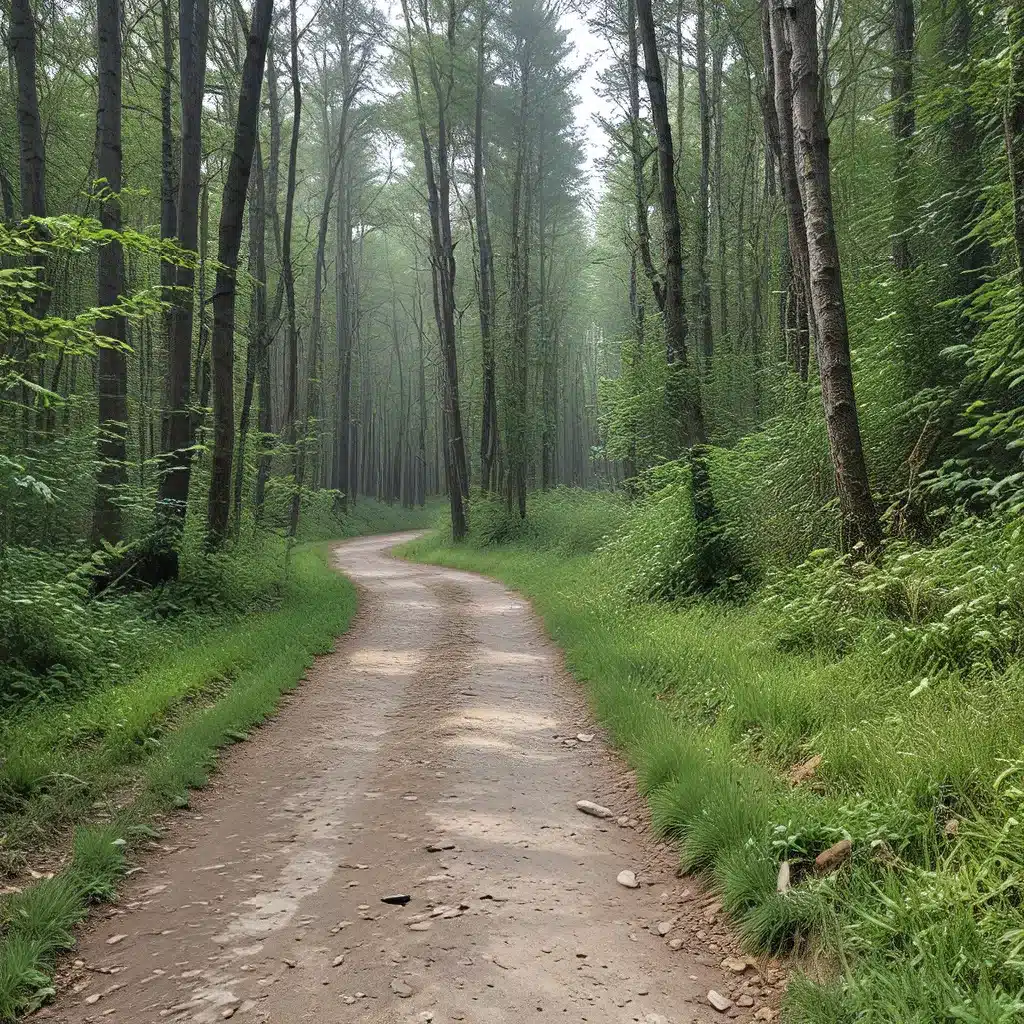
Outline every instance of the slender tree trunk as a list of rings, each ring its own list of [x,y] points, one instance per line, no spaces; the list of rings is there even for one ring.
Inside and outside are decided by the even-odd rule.
[[[9,46],[15,65],[17,81],[17,117],[19,136],[19,161],[21,204],[21,212],[24,219],[47,216],[45,185],[45,153],[37,90],[36,27],[29,0],[11,0],[9,34]],[[32,259],[39,270],[40,287],[34,294],[32,309],[34,316],[45,316],[50,302],[50,291],[45,285],[45,260],[37,255]]]
[[[255,0],[242,74],[233,144],[222,200],[218,239],[218,264],[213,302],[213,328],[211,345],[213,399],[213,449],[207,520],[207,544],[218,547],[227,536],[230,509],[232,460],[234,452],[234,346],[236,277],[249,181],[257,134],[265,60],[272,20],[273,0]]]
[[[433,275],[435,317],[441,346],[442,401],[444,409],[445,438],[444,451],[446,478],[454,539],[459,540],[466,536],[467,526],[464,498],[468,484],[459,402],[457,356],[454,316],[455,265],[451,232],[447,108],[446,89],[439,69],[432,63],[431,74],[437,102],[438,130],[437,175],[430,142],[413,47],[412,26],[408,0],[401,1],[405,21],[410,73],[422,144],[431,228],[431,260]],[[447,41],[450,53],[455,45],[455,4],[450,2]]]
[[[818,331],[818,361],[826,423],[843,519],[845,539],[850,548],[862,543],[869,552],[881,542],[881,530],[873,500],[862,447],[851,365],[848,327],[838,246],[833,218],[828,127],[820,89],[815,0],[784,0],[787,5],[783,13],[792,54],[793,123],[805,214],[810,265],[811,293]]]
[[[911,208],[914,198],[912,174],[912,150],[916,121],[913,81],[915,42],[915,21],[914,0],[894,0],[894,26],[892,64],[892,127],[895,149],[893,176],[893,237],[892,248],[894,269],[899,273],[906,273],[914,264],[908,235],[913,221]]]
[[[173,130],[174,39],[172,27],[170,0],[161,0],[162,59],[161,98],[161,238],[165,240],[175,239],[177,232],[177,183],[175,169],[174,136]],[[162,260],[160,270],[161,297],[169,304],[162,314],[165,347],[170,351],[174,326],[173,304],[175,300],[173,289],[176,282],[176,266],[171,260]],[[169,423],[168,416],[163,416],[161,426],[161,453],[169,451],[169,440],[167,434]]]
[[[490,236],[485,188],[484,98],[485,86],[487,0],[481,0],[479,7],[479,21],[474,143],[474,189],[479,257],[479,309],[482,355],[482,380],[483,402],[481,422],[481,489],[486,492],[494,486],[494,475],[499,441],[496,390],[496,374],[494,344],[492,333],[496,304],[492,246]]]
[[[165,449],[158,498],[159,515],[172,529],[171,545],[175,543],[187,511],[194,430],[191,395],[192,349],[195,273],[192,264],[177,267],[175,276],[176,289],[167,354],[167,387],[164,410]],[[205,80],[209,13],[207,0],[181,0],[179,7],[179,78],[181,101],[181,147],[178,183],[178,213],[177,234],[179,245],[193,253],[197,251],[202,155],[201,128]],[[163,571],[168,576],[177,576],[177,556],[172,550],[165,559]]]
[[[706,0],[697,0],[696,41],[696,53],[701,152],[699,179],[696,269],[699,300],[698,334],[706,371],[710,369],[714,346],[711,316],[711,284],[707,266],[710,236],[710,173],[712,142],[712,108],[709,98],[707,75],[708,56]]]
[[[286,440],[292,451],[293,475],[293,492],[290,506],[288,532],[289,538],[294,539],[298,528],[300,496],[296,484],[299,473],[299,459],[297,420],[298,362],[298,329],[297,325],[294,271],[291,253],[295,196],[297,184],[297,157],[301,123],[301,85],[298,60],[297,0],[290,0],[289,9],[293,115],[286,188],[284,225],[282,237],[282,271],[284,279],[287,314],[287,389],[285,423]]]
[[[810,341],[812,332],[812,306],[810,294],[810,269],[804,207],[801,199],[793,125],[793,87],[791,73],[791,48],[786,30],[784,9],[779,0],[765,0],[766,5],[772,4],[769,20],[769,37],[766,43],[766,69],[774,86],[774,101],[769,114],[777,148],[782,193],[786,208],[789,252],[793,269],[790,281],[790,305],[794,312],[795,329],[792,334],[793,367],[802,381],[807,381],[809,372]]]
[[[650,284],[658,309],[664,312],[666,299],[664,280],[655,267],[652,256],[648,211],[648,199],[645,170],[646,146],[642,129],[639,87],[639,48],[636,23],[637,19],[636,0],[627,0],[627,60],[626,75],[629,100],[630,145],[636,206],[635,210],[637,238],[637,248],[645,274]],[[643,304],[639,303],[638,309],[641,322],[643,314]]]
[[[127,388],[126,325],[124,316],[113,314],[97,322],[97,334],[109,340],[99,351],[97,379],[99,432],[97,485],[93,529],[93,543],[118,543],[122,535],[122,511],[116,501],[117,491],[126,481]],[[106,231],[121,232],[122,149],[121,144],[122,17],[121,0],[97,0],[98,105],[97,110],[97,177],[103,181],[104,196],[100,205],[100,224]],[[101,307],[114,305],[124,293],[124,265],[121,241],[115,238],[102,246],[97,255],[97,302]]]

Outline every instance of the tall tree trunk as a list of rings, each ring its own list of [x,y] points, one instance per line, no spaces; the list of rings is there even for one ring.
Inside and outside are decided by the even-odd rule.
[[[97,379],[99,432],[97,485],[93,527],[94,543],[117,543],[122,537],[122,512],[116,501],[116,490],[126,482],[127,391],[126,322],[122,315],[112,315],[97,322],[97,334],[109,340],[99,351]],[[100,224],[106,231],[121,232],[122,149],[121,144],[122,17],[121,0],[97,0],[98,105],[97,110],[97,177],[103,181],[104,196],[100,205]],[[101,307],[114,305],[124,293],[124,265],[121,241],[115,238],[102,246],[97,255],[97,302]]]
[[[314,274],[312,314],[310,329],[310,355],[307,373],[307,392],[305,406],[304,424],[316,417],[317,402],[316,383],[319,375],[317,370],[322,322],[323,281],[325,270],[327,237],[330,225],[330,218],[340,163],[344,156],[344,144],[341,134],[346,128],[341,125],[337,147],[329,159],[326,190],[320,215]],[[305,450],[308,440],[308,428],[304,425],[297,441],[295,469],[295,489],[292,500],[291,513],[295,522],[290,532],[293,537],[297,528],[301,493],[305,478],[306,458]],[[325,147],[329,142],[329,128],[325,124],[324,139]]]
[[[915,42],[915,21],[914,0],[894,0],[894,26],[892,60],[892,128],[895,150],[893,181],[893,234],[892,249],[894,270],[903,274],[912,268],[913,260],[908,234],[913,222],[911,207],[914,197],[912,174],[912,148],[916,122],[913,82]]]
[[[636,0],[627,0],[627,58],[626,75],[629,100],[630,146],[636,207],[635,208],[637,239],[636,247],[659,310],[665,311],[665,284],[653,263],[648,213],[648,199],[645,170],[646,146],[642,129],[639,87],[639,48],[637,32]],[[643,303],[638,303],[638,323],[643,321]]]
[[[257,131],[255,142],[252,194],[249,205],[249,240],[248,269],[252,284],[249,339],[246,358],[246,372],[242,406],[239,419],[237,451],[235,462],[233,505],[233,534],[236,542],[240,536],[245,472],[245,454],[257,379],[267,344],[266,198],[260,139]]]
[[[218,264],[213,302],[213,328],[211,345],[213,399],[213,448],[207,519],[207,543],[214,548],[226,538],[230,509],[232,464],[234,449],[234,345],[236,278],[246,200],[257,133],[265,60],[272,18],[273,0],[255,0],[242,74],[233,144],[222,200],[218,239]]]
[[[164,409],[165,448],[158,497],[159,517],[171,528],[170,544],[174,545],[187,511],[194,430],[191,395],[192,349],[195,273],[192,264],[177,267],[175,278],[176,289],[167,356],[167,386]],[[201,132],[209,20],[208,0],[181,0],[179,7],[179,79],[181,103],[181,147],[178,183],[178,212],[177,237],[180,246],[193,253],[197,251],[202,162]],[[177,576],[177,556],[170,550],[164,562],[166,576]]]
[[[1024,8],[1019,4],[1013,4],[1008,14],[1008,22],[1010,45],[1010,82],[1005,117],[1005,130],[1012,191],[1014,219],[1014,234],[1018,268],[1022,286],[1024,288]]]
[[[881,542],[881,530],[871,491],[862,446],[852,373],[848,329],[839,252],[833,218],[828,127],[820,88],[815,0],[783,0],[787,5],[783,12],[792,55],[793,122],[798,164],[802,172],[802,188],[810,266],[811,295],[818,329],[818,363],[828,436],[844,524],[845,543],[851,548],[861,543],[870,552]]]
[[[479,7],[479,22],[475,111],[474,152],[474,189],[479,257],[479,311],[481,335],[483,404],[481,422],[481,488],[486,492],[494,486],[494,475],[499,443],[494,342],[492,332],[496,303],[492,245],[490,236],[485,188],[485,175],[484,110],[487,4],[486,0],[481,0]]]
[[[287,386],[285,424],[286,440],[292,451],[293,477],[297,478],[299,461],[297,421],[298,359],[298,329],[297,325],[294,271],[292,259],[292,240],[297,168],[297,155],[301,123],[301,85],[298,60],[297,0],[289,0],[291,68],[293,115],[286,188],[284,228],[282,234],[282,272],[284,277],[287,312]],[[297,533],[300,498],[297,487],[294,487],[290,506],[288,532],[289,538],[294,539]]]
[[[696,54],[701,152],[699,179],[696,269],[699,300],[698,321],[698,334],[706,371],[710,368],[714,347],[711,314],[711,287],[708,269],[708,257],[710,237],[710,173],[712,142],[712,108],[709,96],[707,77],[708,56],[706,0],[697,0],[696,39]]]
[[[467,525],[464,497],[469,489],[459,401],[454,299],[455,270],[450,217],[450,173],[448,147],[447,99],[440,72],[432,58],[431,76],[437,102],[438,132],[437,174],[430,142],[413,47],[412,25],[408,0],[402,0],[411,80],[423,152],[431,232],[431,262],[433,271],[434,307],[441,348],[442,402],[444,410],[444,461],[454,540],[460,540],[466,535]],[[447,42],[450,53],[455,43],[455,5],[449,2]]]
[[[765,41],[766,72],[774,86],[774,103],[769,105],[768,117],[777,153],[782,193],[786,208],[789,253],[793,269],[790,280],[789,304],[794,313],[794,327],[791,347],[793,366],[801,380],[807,381],[809,372],[810,341],[812,332],[812,306],[810,294],[810,271],[806,223],[799,182],[793,125],[793,87],[791,73],[791,49],[786,30],[784,9],[780,0],[764,0],[766,13],[770,3],[769,33]]]
[[[351,259],[349,205],[349,190],[346,186],[346,168],[342,166],[342,197],[338,205],[336,229],[335,311],[335,331],[338,367],[337,412],[334,457],[334,487],[338,490],[340,511],[346,511],[356,475],[352,471],[353,457],[351,419],[352,353],[353,342],[349,309],[350,301],[349,266]]]
[[[177,232],[176,182],[173,126],[174,40],[172,28],[170,0],[161,0],[162,59],[161,104],[161,238],[165,240],[175,239]],[[172,260],[162,260],[160,270],[161,296],[168,305],[163,311],[162,317],[165,344],[170,351],[174,322],[173,305],[175,298],[173,290],[176,280],[176,266]],[[161,453],[168,451],[168,418],[164,416],[161,425]]]
[[[14,60],[17,79],[17,116],[19,135],[19,159],[21,210],[23,219],[47,216],[45,185],[45,153],[37,90],[36,27],[29,0],[11,0],[9,35],[9,47]],[[32,305],[34,315],[44,317],[49,306],[50,292],[45,286],[45,260],[39,255],[33,258],[35,265],[39,267],[40,287],[36,292]]]

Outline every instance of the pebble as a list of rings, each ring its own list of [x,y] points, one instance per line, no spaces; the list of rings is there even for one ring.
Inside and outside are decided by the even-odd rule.
[[[610,818],[614,815],[612,811],[605,807],[589,800],[583,799],[576,802],[576,808],[583,813],[587,815],[602,819]]]
[[[580,742],[585,743],[591,742],[594,738],[594,734],[584,733],[577,733],[576,739]]]
[[[747,960],[737,958],[727,957],[721,963],[722,968],[736,974],[742,974],[750,964]]]
[[[617,882],[624,887],[634,889],[639,888],[635,873],[631,870],[622,870],[617,877]]]
[[[676,951],[680,950],[683,946],[683,941],[680,937],[669,940],[668,945],[671,950]]]
[[[742,994],[737,998],[736,1002],[738,1006],[746,1008],[752,1007],[754,1004],[754,999],[748,994]]]
[[[769,1007],[761,1007],[754,1013],[754,1019],[760,1021],[774,1021],[778,1016],[778,1011]]]
[[[128,936],[125,934],[117,934],[110,937],[106,940],[106,944],[110,945],[114,945],[119,943],[124,940]]]
[[[401,998],[410,998],[413,994],[412,988],[405,982],[400,979],[393,979],[390,984],[390,988],[393,994]]]
[[[426,846],[426,851],[432,853],[454,850],[455,849],[455,845],[454,841],[448,840],[439,840],[439,841],[428,843]]]
[[[730,999],[713,989],[707,993],[707,1001],[717,1011],[724,1013],[731,1009],[734,1005],[731,999]]]
[[[657,932],[660,936],[664,937],[671,931],[675,924],[675,921],[662,921],[657,924]]]

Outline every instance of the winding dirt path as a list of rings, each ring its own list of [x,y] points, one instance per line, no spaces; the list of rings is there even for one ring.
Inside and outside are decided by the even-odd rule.
[[[335,653],[321,658],[272,723],[224,757],[221,773],[190,811],[174,816],[159,849],[127,883],[120,903],[87,928],[59,1000],[42,1014],[63,1022],[276,1022],[458,1022],[499,1024],[532,1020],[660,1024],[772,1018],[773,967],[736,973],[718,966],[735,949],[717,919],[717,907],[690,882],[676,878],[672,856],[647,838],[632,780],[598,735],[588,743],[562,740],[591,731],[585,701],[524,601],[494,582],[469,574],[399,562],[387,550],[411,534],[351,541],[335,548],[335,563],[362,588],[362,611]],[[574,805],[583,797],[607,805],[617,815],[608,821],[582,815]],[[719,1014],[706,1001],[710,988],[744,1003]],[[635,869],[641,886],[629,890],[615,881],[622,869]],[[405,907],[381,902],[394,893],[412,897]]]

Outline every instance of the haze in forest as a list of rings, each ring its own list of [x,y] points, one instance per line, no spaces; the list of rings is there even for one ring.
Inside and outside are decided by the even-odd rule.
[[[349,742],[353,714],[404,751],[391,709],[415,704],[422,734],[478,689],[480,665],[492,665],[485,712],[468,705],[444,748],[474,747],[479,716],[508,730],[490,746],[558,767],[559,828],[634,862],[599,877],[601,910],[633,898],[636,920],[662,912],[643,900],[666,891],[665,913],[641,937],[678,1002],[794,1024],[1009,1022],[1022,1017],[1021,911],[1024,623],[1024,4],[972,0],[222,0],[4,0],[0,28],[9,59],[0,99],[0,1021],[79,995],[120,1012],[141,988],[86,993],[93,964],[63,969],[92,903],[115,900],[136,854],[209,777],[224,745],[305,748],[272,717],[293,687],[317,758]],[[630,804],[636,788],[665,856],[701,880],[638,876],[646,826]],[[673,1021],[681,1008],[637,1004],[632,977],[600,1012]],[[454,891],[404,925],[458,920],[478,904]],[[402,975],[376,994],[429,1015],[432,1003]],[[384,768],[369,749],[338,768],[339,792]],[[485,811],[518,837],[526,827],[506,788]],[[531,601],[551,637],[503,590],[460,571],[487,573]],[[627,758],[626,788],[571,795],[624,768],[604,745]],[[378,809],[380,864],[392,863],[391,808]],[[308,971],[279,988],[309,1011]],[[510,788],[516,769],[490,760],[484,773]],[[346,909],[332,873],[323,880],[341,922]],[[603,832],[574,834],[596,805]],[[507,599],[508,622],[480,626]],[[325,790],[317,813],[339,820]]]

